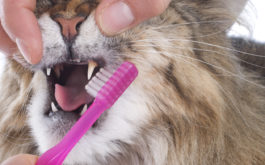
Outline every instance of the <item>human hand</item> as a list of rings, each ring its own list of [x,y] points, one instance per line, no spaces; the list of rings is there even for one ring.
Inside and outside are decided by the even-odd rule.
[[[171,0],[102,0],[96,10],[96,21],[99,27],[104,34],[110,36],[124,31],[135,26],[140,23],[150,18],[158,15],[162,13],[168,6]]]
[[[11,55],[19,50],[27,61],[34,64],[38,63],[41,59],[42,55],[42,46],[41,33],[38,24],[37,20],[33,12],[35,8],[36,4],[36,0],[19,0],[21,1],[13,0],[0,0],[0,49],[4,54]]]
[[[36,0],[0,0],[0,50],[8,55],[12,54],[19,50],[27,61],[32,64],[37,64],[41,60],[42,56],[42,46],[41,33],[38,25],[37,20],[33,12],[35,8],[36,4]],[[169,4],[171,0],[102,0],[96,10],[96,21],[99,27],[103,33],[109,36],[114,35],[135,26],[145,20],[152,17],[160,14],[166,9]]]
[[[1,164],[2,165],[35,165],[38,159],[38,157],[34,155],[22,154],[18,155],[17,155],[8,159]]]

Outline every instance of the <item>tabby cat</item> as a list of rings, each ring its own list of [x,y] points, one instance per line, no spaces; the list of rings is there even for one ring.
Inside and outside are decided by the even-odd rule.
[[[37,0],[37,8],[35,12],[42,33],[43,47],[43,57],[40,63],[36,65],[31,65],[25,61],[19,53],[13,55],[13,60],[9,59],[6,64],[1,83],[0,110],[0,161],[19,153],[41,154],[59,142],[65,134],[82,114],[84,106],[89,106],[92,100],[88,101],[84,87],[91,78],[91,74],[87,75],[92,70],[92,78],[99,69],[116,65],[124,61],[129,61],[135,64],[139,71],[139,76],[114,105],[114,106],[103,114],[72,151],[65,161],[66,165],[78,164],[83,165],[189,165],[193,164],[200,165],[262,165],[265,161],[265,105],[264,66],[244,57],[260,57],[258,61],[264,64],[264,55],[251,52],[246,53],[235,49],[226,33],[237,19],[247,0],[172,0],[168,8],[164,13],[141,24],[134,28],[113,37],[109,37],[102,35],[95,22],[94,17],[95,9],[101,0]],[[240,42],[233,40],[235,45]]]

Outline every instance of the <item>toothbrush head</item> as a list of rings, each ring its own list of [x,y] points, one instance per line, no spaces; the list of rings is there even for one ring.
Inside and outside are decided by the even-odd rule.
[[[109,70],[102,68],[100,70],[91,81],[87,84],[86,89],[88,93],[94,97],[95,97],[95,101],[99,99],[107,104],[108,108],[110,108],[110,106],[114,104],[114,103],[122,94],[128,87],[137,76],[138,75],[138,71],[137,69],[132,63],[128,62],[124,62],[115,70]]]

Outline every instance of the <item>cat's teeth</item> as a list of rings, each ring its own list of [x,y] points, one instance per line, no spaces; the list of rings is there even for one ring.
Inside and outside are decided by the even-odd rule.
[[[46,70],[47,76],[50,76],[51,72],[51,68],[47,68]]]
[[[61,71],[63,71],[63,65],[59,65],[55,67],[54,69],[55,75],[56,73],[57,78],[60,78]]]
[[[85,104],[80,114],[81,116],[87,111],[88,107],[88,106],[89,105]]]
[[[52,101],[51,103],[51,107],[53,112],[57,112],[58,110],[54,103]]]
[[[96,62],[92,61],[88,61],[88,67],[87,76],[88,80],[90,80],[92,76],[93,72],[97,66],[98,64]]]
[[[72,59],[71,62],[78,63],[82,62],[81,61],[81,59]]]

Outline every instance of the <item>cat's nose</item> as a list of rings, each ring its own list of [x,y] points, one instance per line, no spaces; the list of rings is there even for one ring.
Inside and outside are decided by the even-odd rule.
[[[77,17],[69,19],[64,19],[66,18],[57,17],[59,18],[55,18],[54,20],[59,23],[61,27],[62,33],[64,37],[67,41],[70,41],[74,39],[78,33],[78,29],[81,24],[85,19],[85,17]]]

